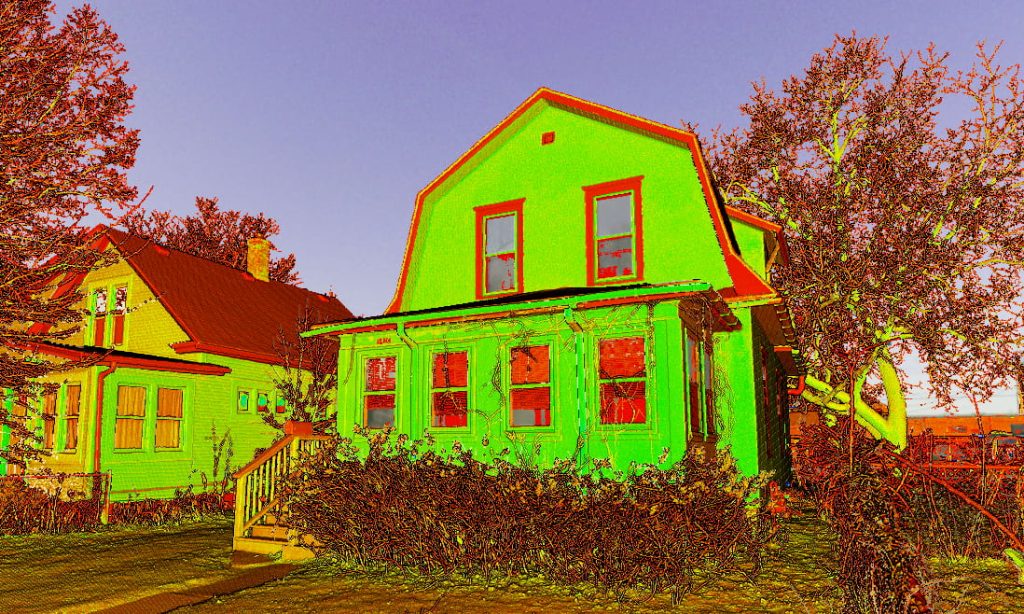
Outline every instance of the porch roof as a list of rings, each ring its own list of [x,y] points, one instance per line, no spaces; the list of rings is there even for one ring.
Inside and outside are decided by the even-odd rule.
[[[23,348],[28,351],[78,361],[86,361],[91,363],[87,366],[111,366],[183,373],[221,376],[231,372],[230,368],[225,366],[187,361],[170,358],[91,346],[68,346],[46,343],[33,342],[24,344]]]
[[[719,294],[707,282],[692,280],[668,284],[636,284],[611,288],[571,287],[529,292],[475,302],[361,318],[319,326],[305,332],[302,336],[331,335],[392,329],[408,324],[416,326],[469,319],[487,319],[526,314],[536,311],[551,311],[559,308],[572,309],[587,309],[625,304],[685,299],[702,299],[709,305],[715,317],[715,330],[737,330],[740,326],[739,320]]]

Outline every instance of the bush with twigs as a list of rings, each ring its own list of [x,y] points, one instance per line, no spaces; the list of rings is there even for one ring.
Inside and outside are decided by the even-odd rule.
[[[752,502],[765,484],[768,476],[747,477],[740,474],[727,449],[712,459],[694,451],[668,470],[643,465],[625,475],[608,477],[601,462],[582,472],[573,461],[562,461],[543,471],[500,460],[484,465],[456,442],[449,452],[435,453],[432,438],[410,442],[404,435],[394,439],[384,432],[368,436],[369,452],[361,455],[348,439],[323,448],[288,477],[282,491],[287,501],[288,523],[320,544],[319,548],[356,564],[396,566],[428,573],[515,574],[537,572],[559,583],[588,583],[615,591],[639,588],[671,591],[676,598],[712,573],[741,570],[745,573],[759,571],[764,547],[775,536],[774,525],[763,506]]]

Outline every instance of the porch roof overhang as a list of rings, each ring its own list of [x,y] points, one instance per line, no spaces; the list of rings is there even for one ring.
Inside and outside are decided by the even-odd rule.
[[[84,346],[78,347],[39,342],[30,342],[19,345],[20,349],[34,353],[47,355],[77,361],[87,361],[90,366],[116,366],[122,368],[133,368],[191,374],[222,376],[231,372],[231,368],[219,365],[200,363],[92,346]]]
[[[494,319],[571,309],[582,310],[629,304],[682,300],[701,300],[708,306],[713,316],[713,331],[728,331],[740,329],[740,322],[721,296],[706,282],[693,280],[668,284],[635,284],[610,288],[561,288],[513,295],[471,303],[368,317],[316,327],[304,333],[303,336],[351,334],[361,332],[395,330],[398,326],[409,327],[427,326],[461,321]]]

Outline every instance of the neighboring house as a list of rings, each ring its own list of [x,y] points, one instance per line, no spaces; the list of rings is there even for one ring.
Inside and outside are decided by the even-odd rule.
[[[241,271],[105,227],[96,228],[90,238],[98,249],[115,250],[120,257],[117,263],[57,282],[59,294],[80,288],[90,314],[77,334],[58,345],[39,343],[27,349],[48,357],[96,360],[94,365],[51,375],[42,381],[59,384],[58,390],[41,397],[41,412],[54,418],[34,422],[49,456],[28,466],[28,474],[48,469],[58,472],[110,472],[112,500],[168,497],[176,490],[229,474],[227,453],[231,449],[233,466],[251,458],[257,448],[269,446],[279,434],[262,421],[262,412],[281,413],[288,411],[272,384],[272,369],[282,361],[277,340],[282,333],[295,340],[297,320],[307,308],[316,322],[350,318],[351,314],[336,298],[267,279],[269,252],[265,239],[250,240],[249,272]],[[46,330],[48,325],[37,322],[29,330]],[[18,401],[8,398],[12,410],[18,412]],[[215,456],[220,469],[214,476]]]
[[[781,480],[789,473],[787,376],[798,374],[791,320],[782,297],[770,286],[771,267],[786,256],[780,228],[722,204],[694,134],[541,88],[418,194],[396,294],[384,315],[319,326],[309,334],[339,337],[338,431],[351,436],[356,426],[378,429],[388,425],[415,438],[428,430],[442,449],[457,442],[487,460],[510,448],[507,458],[550,466],[556,458],[626,469],[633,463],[672,463],[691,447],[729,447],[745,474],[772,469]]]

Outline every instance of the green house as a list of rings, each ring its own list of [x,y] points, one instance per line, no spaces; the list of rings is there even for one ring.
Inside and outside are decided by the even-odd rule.
[[[457,442],[484,458],[504,457],[547,467],[562,458],[625,470],[633,463],[672,463],[694,445],[709,449],[729,445],[743,471],[775,470],[781,479],[788,473],[788,377],[797,374],[792,325],[783,300],[771,286],[771,268],[786,256],[779,227],[722,205],[694,134],[543,88],[531,96],[417,195],[397,290],[384,315],[322,325],[306,334],[336,336],[339,341],[338,431],[351,436],[358,426],[377,430],[388,425],[415,438],[428,431],[442,449]]]
[[[307,311],[320,322],[352,317],[336,298],[268,279],[269,249],[265,239],[250,240],[249,271],[242,271],[165,247],[115,229],[98,226],[89,238],[97,249],[112,250],[119,256],[115,264],[54,281],[56,294],[80,288],[89,315],[78,332],[58,345],[38,343],[29,348],[38,358],[92,360],[93,365],[51,375],[43,380],[58,386],[37,400],[6,398],[9,408],[14,414],[28,415],[48,456],[23,470],[32,475],[47,470],[72,474],[110,473],[111,500],[166,497],[191,485],[200,490],[204,481],[219,480],[276,439],[280,433],[265,423],[264,414],[287,414],[288,410],[273,384],[274,369],[282,362],[279,339],[297,339],[297,319]],[[50,325],[35,322],[29,330],[46,331]],[[26,412],[25,404],[38,402],[40,411]],[[7,444],[12,434],[4,433]]]

